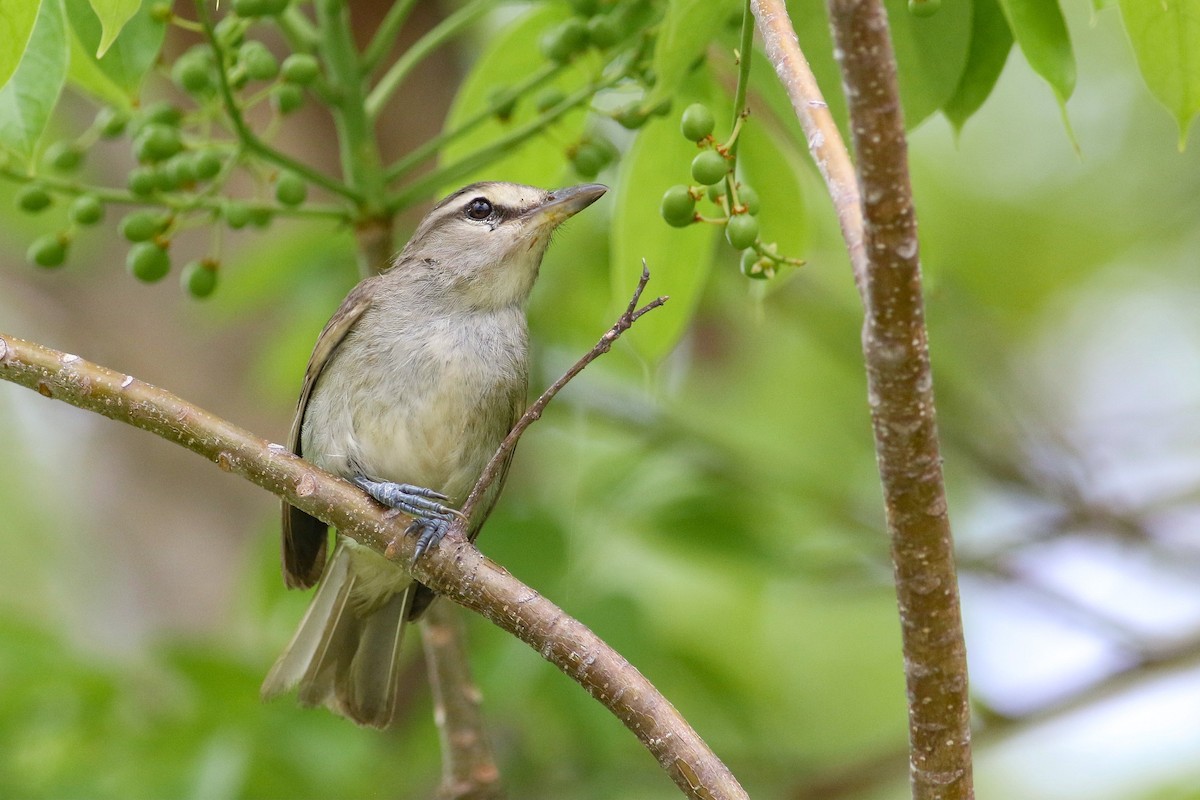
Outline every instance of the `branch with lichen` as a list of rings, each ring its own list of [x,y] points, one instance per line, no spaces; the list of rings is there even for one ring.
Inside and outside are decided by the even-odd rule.
[[[574,680],[626,724],[686,795],[695,798],[734,799],[748,797],[729,770],[672,705],[637,669],[585,626],[487,558],[456,530],[412,565],[417,539],[404,534],[412,519],[380,506],[352,484],[325,472],[289,452],[284,446],[266,441],[166,391],[78,357],[0,333],[0,378],[30,388],[38,393],[140,428],[202,455],[223,470],[241,476],[338,529],[340,533],[408,567],[414,578],[446,597],[480,615],[522,640]],[[592,353],[604,352],[626,326],[602,339]]]

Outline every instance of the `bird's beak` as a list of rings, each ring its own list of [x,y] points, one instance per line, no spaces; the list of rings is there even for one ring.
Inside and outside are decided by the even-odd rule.
[[[554,227],[589,206],[607,191],[607,187],[600,184],[583,184],[551,191],[544,203],[528,211],[527,216],[536,218],[538,222]]]

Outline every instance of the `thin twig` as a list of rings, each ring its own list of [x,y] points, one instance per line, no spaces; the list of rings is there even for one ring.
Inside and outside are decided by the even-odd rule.
[[[751,4],[764,45],[765,51],[790,99],[794,110],[805,134],[809,150],[826,184],[849,254],[856,285],[865,304],[866,290],[866,256],[863,240],[863,221],[857,180],[848,150],[813,74],[799,46],[784,0],[751,0]]]
[[[526,429],[541,416],[547,405],[562,388],[594,360],[610,350],[614,342],[643,315],[667,302],[669,296],[660,296],[640,308],[636,307],[651,276],[644,259],[640,279],[626,310],[590,351],[583,356],[542,394],[526,411],[513,427],[481,474],[461,510],[464,519],[469,520],[472,512],[484,494],[497,478],[502,468]],[[456,525],[463,526],[464,522],[460,521]]]
[[[338,529],[340,533],[405,565],[411,562],[417,539],[404,533],[412,519],[385,509],[352,484],[321,470],[293,454],[163,390],[69,354],[0,333],[0,379],[17,383],[44,395],[148,431],[202,455],[223,470],[241,476]],[[526,643],[578,683],[623,722],[688,797],[712,800],[737,800],[748,797],[732,774],[671,704],[635,667],[579,622],[487,558],[463,538],[448,539],[430,551],[411,569],[415,578],[439,593],[483,616]]]
[[[420,628],[442,751],[442,781],[438,793],[439,800],[492,800],[503,796],[499,771],[488,739],[480,708],[481,696],[469,672],[461,610],[452,604],[434,602],[424,614]]]

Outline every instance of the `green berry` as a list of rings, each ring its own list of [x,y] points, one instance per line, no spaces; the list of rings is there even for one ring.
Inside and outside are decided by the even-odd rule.
[[[288,206],[297,206],[305,201],[307,194],[307,186],[303,178],[291,172],[282,172],[276,181],[275,192],[276,199],[282,204]]]
[[[677,185],[668,189],[663,196],[660,207],[660,211],[663,218],[668,224],[674,227],[684,227],[694,222],[695,204],[695,199],[686,185]]]
[[[283,80],[297,85],[306,86],[310,84],[318,77],[320,70],[319,62],[314,56],[303,53],[294,53],[286,58],[283,63],[281,69]]]
[[[488,94],[488,104],[495,106],[495,116],[501,122],[507,122],[515,111],[517,99],[509,87],[496,87]]]
[[[740,270],[743,275],[748,278],[761,280],[770,277],[774,270],[769,267],[771,263],[769,259],[760,258],[759,254],[753,249],[747,249],[741,254],[740,265]]]
[[[148,197],[158,189],[158,174],[156,169],[144,166],[133,169],[130,173],[127,180],[127,186],[134,195],[141,197]]]
[[[218,21],[214,29],[215,36],[220,44],[227,48],[234,49],[241,46],[244,40],[245,23],[236,16],[228,15]]]
[[[595,178],[599,173],[610,161],[609,152],[599,145],[589,141],[579,143],[571,157],[572,164],[577,173],[582,177],[589,180]]]
[[[616,111],[612,117],[622,126],[630,130],[635,130],[642,127],[646,122],[649,116],[646,112],[642,111],[637,104],[632,104]]]
[[[304,91],[299,85],[292,83],[281,83],[271,89],[270,98],[273,106],[280,115],[287,115],[299,108],[304,103]]]
[[[145,282],[156,282],[166,276],[170,268],[170,261],[166,248],[154,242],[144,241],[133,245],[128,252],[126,263],[128,269],[134,277]]]
[[[74,142],[59,141],[52,144],[45,150],[44,157],[45,163],[55,170],[62,172],[70,172],[79,168],[84,158],[84,150]]]
[[[137,211],[125,215],[119,223],[119,229],[123,237],[133,243],[149,241],[162,232],[168,223],[168,218],[160,212],[148,211]]]
[[[133,145],[134,153],[140,163],[155,163],[163,161],[183,150],[183,143],[178,128],[165,124],[153,123],[145,126],[135,139]]]
[[[715,184],[723,180],[728,172],[729,166],[728,161],[719,153],[713,150],[704,150],[695,157],[691,164],[691,173],[694,180],[703,185],[707,186]]]
[[[737,192],[739,201],[750,215],[757,215],[761,207],[761,203],[757,192],[749,185],[742,184],[738,187]]]
[[[103,138],[110,139],[120,136],[124,131],[130,118],[127,113],[110,106],[104,106],[98,112],[94,124],[99,130],[100,134]]]
[[[587,43],[587,26],[583,20],[576,18],[571,18],[546,32],[540,40],[540,46],[543,56],[549,60],[558,63],[566,63],[574,55],[585,47]]]
[[[88,226],[96,224],[104,218],[105,207],[98,197],[92,194],[83,194],[76,198],[69,207],[68,214],[71,221],[79,225]]]
[[[723,199],[725,194],[725,185],[722,180],[707,187],[706,191],[706,195],[711,202],[719,204]]]
[[[592,17],[587,23],[587,33],[588,39],[596,48],[605,49],[617,44],[621,37],[621,30],[617,21],[609,13]]]
[[[262,206],[250,208],[249,213],[250,224],[258,228],[265,228],[269,226],[273,218],[273,213],[270,208]]]
[[[941,0],[908,0],[908,8],[910,13],[914,16],[923,18],[931,16],[937,12],[941,5]]]
[[[42,185],[34,183],[23,187],[16,193],[16,202],[19,209],[28,213],[37,213],[43,211],[52,204],[52,196]]]
[[[269,81],[274,79],[279,73],[279,65],[277,60],[264,43],[257,41],[252,41],[245,44],[239,52],[239,62],[244,66],[247,76],[253,80]]]
[[[599,6],[598,0],[567,0],[567,3],[575,14],[585,17],[589,17],[596,13]]]
[[[181,273],[181,285],[188,294],[197,299],[205,298],[211,295],[216,288],[217,280],[217,263],[210,259],[205,259],[188,262],[184,267]]]
[[[232,9],[237,15],[248,18],[253,18],[265,15],[267,5],[266,0],[233,0],[232,5]]]
[[[159,2],[151,5],[150,10],[151,17],[155,22],[164,23],[168,22],[172,19],[173,13],[170,2]]]
[[[557,106],[565,100],[565,94],[560,90],[551,86],[539,93],[535,100],[535,108],[540,113],[544,113]]]
[[[725,232],[727,240],[735,249],[744,249],[753,245],[758,236],[759,226],[757,219],[745,214],[739,214],[731,217],[726,226]]]
[[[193,154],[192,168],[197,179],[203,181],[210,180],[218,175],[223,165],[220,155],[212,150],[202,150]]]
[[[178,127],[182,120],[182,111],[177,107],[164,101],[152,104],[144,108],[142,114],[142,125],[156,124],[174,127]]]
[[[242,201],[234,200],[229,200],[222,206],[222,213],[229,227],[235,229],[240,229],[245,227],[251,220],[251,211],[248,205]]]
[[[65,261],[69,240],[64,234],[48,234],[36,238],[30,245],[27,251],[27,258],[31,263],[41,267],[50,268],[61,266]]]
[[[197,180],[192,153],[182,153],[173,157],[163,165],[162,172],[169,176],[174,188],[189,187],[195,184]]]
[[[192,49],[177,60],[172,68],[172,79],[182,89],[192,95],[200,95],[214,87],[213,66],[207,50]]]
[[[693,103],[686,108],[681,117],[680,128],[684,137],[692,141],[699,142],[711,134],[715,126],[715,119],[708,107],[700,103]]]

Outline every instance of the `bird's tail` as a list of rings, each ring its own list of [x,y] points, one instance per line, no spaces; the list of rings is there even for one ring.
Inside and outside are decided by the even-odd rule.
[[[338,544],[310,606],[292,640],[265,678],[260,692],[265,701],[298,686],[300,704],[307,706],[323,706],[362,725],[385,728],[393,721],[399,694],[401,642],[415,591],[416,583],[393,595],[383,605],[364,611],[354,600],[354,589],[359,575],[351,567],[351,555],[346,545]]]

